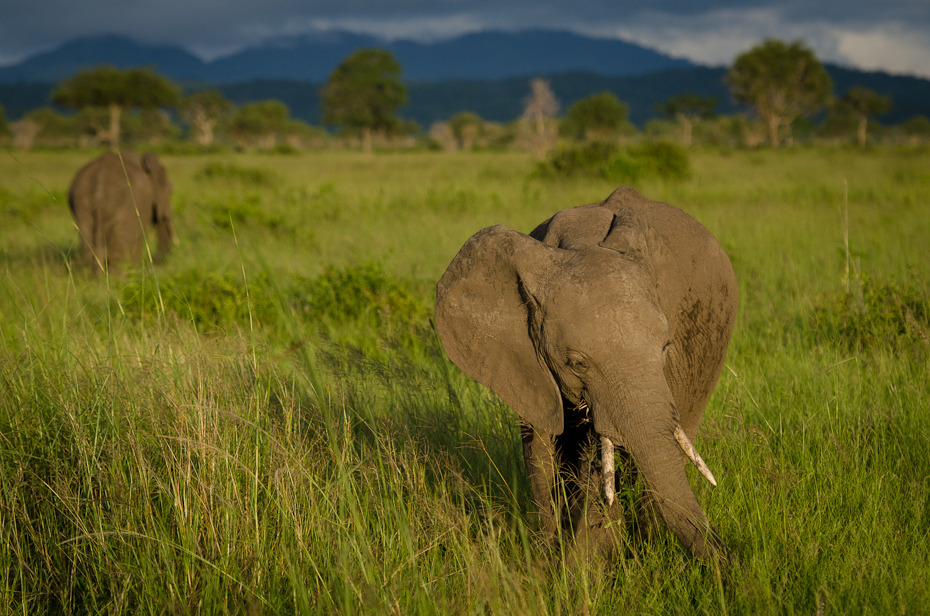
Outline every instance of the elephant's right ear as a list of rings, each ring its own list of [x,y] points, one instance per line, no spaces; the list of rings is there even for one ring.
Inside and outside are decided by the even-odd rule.
[[[440,339],[450,359],[468,375],[490,388],[526,422],[538,429],[558,435],[563,431],[563,409],[558,387],[544,360],[539,356],[529,334],[528,311],[529,292],[523,278],[544,275],[546,267],[551,267],[556,250],[500,224],[478,232],[465,243],[437,284],[436,325]]]

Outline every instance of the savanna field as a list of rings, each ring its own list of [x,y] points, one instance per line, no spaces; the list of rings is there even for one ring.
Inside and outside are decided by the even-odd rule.
[[[735,556],[720,566],[695,562],[668,532],[631,548],[613,564],[581,561],[546,547],[537,529],[514,413],[447,360],[431,323],[435,283],[465,240],[482,227],[500,223],[526,233],[561,208],[604,200],[617,185],[601,178],[538,178],[532,157],[519,152],[440,152],[160,155],[173,183],[177,244],[165,265],[131,267],[120,277],[93,276],[78,266],[78,235],[68,211],[66,189],[76,169],[97,153],[64,151],[0,152],[0,614],[930,614],[930,149],[797,147],[778,150],[694,149],[688,180],[636,182],[643,195],[681,207],[711,230],[731,257],[740,287],[739,317],[723,371],[695,443],[720,483],[715,489],[688,470],[698,500]]]

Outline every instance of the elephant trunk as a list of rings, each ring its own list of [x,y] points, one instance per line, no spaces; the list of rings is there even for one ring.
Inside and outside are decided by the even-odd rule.
[[[694,495],[686,475],[682,439],[691,445],[678,423],[670,393],[663,380],[653,388],[645,388],[654,394],[653,400],[634,399],[620,400],[607,415],[595,412],[595,427],[601,435],[624,447],[632,456],[638,471],[642,476],[659,513],[668,527],[691,553],[702,558],[710,557],[722,547],[716,538],[708,520]]]

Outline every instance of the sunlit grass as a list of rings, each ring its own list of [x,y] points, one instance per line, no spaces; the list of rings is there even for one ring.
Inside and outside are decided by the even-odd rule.
[[[0,160],[0,567],[0,613],[489,613],[498,614],[667,613],[920,613],[930,599],[930,482],[930,343],[922,342],[930,269],[930,154],[918,150],[807,149],[784,151],[699,151],[692,153],[692,178],[682,182],[643,181],[641,193],[685,208],[715,233],[735,264],[741,295],[739,319],[723,375],[709,406],[697,443],[721,485],[693,481],[699,500],[736,557],[721,570],[697,564],[665,533],[610,565],[580,561],[544,543],[537,534],[514,416],[501,402],[446,361],[429,321],[435,281],[468,235],[499,222],[527,232],[559,208],[601,200],[615,187],[601,180],[543,181],[530,178],[535,161],[520,153],[457,154],[316,152],[293,156],[242,154],[163,157],[174,185],[178,246],[164,267],[141,264],[114,280],[70,267],[78,243],[64,197],[72,172],[91,155],[81,152],[3,153]],[[839,318],[868,309],[888,323],[868,345],[817,333],[816,311]],[[915,306],[901,321],[861,294],[865,277],[892,285]]]

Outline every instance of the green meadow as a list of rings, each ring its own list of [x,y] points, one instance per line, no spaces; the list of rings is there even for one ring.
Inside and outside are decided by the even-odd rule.
[[[514,413],[448,362],[431,325],[434,285],[465,239],[485,226],[502,223],[525,233],[559,209],[605,199],[616,185],[598,177],[540,178],[532,158],[520,152],[439,152],[162,155],[174,186],[176,245],[165,265],[135,264],[117,278],[91,274],[78,266],[79,244],[65,196],[71,177],[91,151],[0,152],[0,614],[920,614],[930,608],[930,149],[797,147],[783,150],[694,149],[689,180],[637,182],[643,195],[680,206],[712,230],[733,261],[740,287],[739,318],[726,363],[695,443],[720,482],[714,489],[689,470],[698,499],[735,556],[722,565],[695,563],[668,532],[638,544],[612,563],[582,561],[547,546],[537,532]]]

